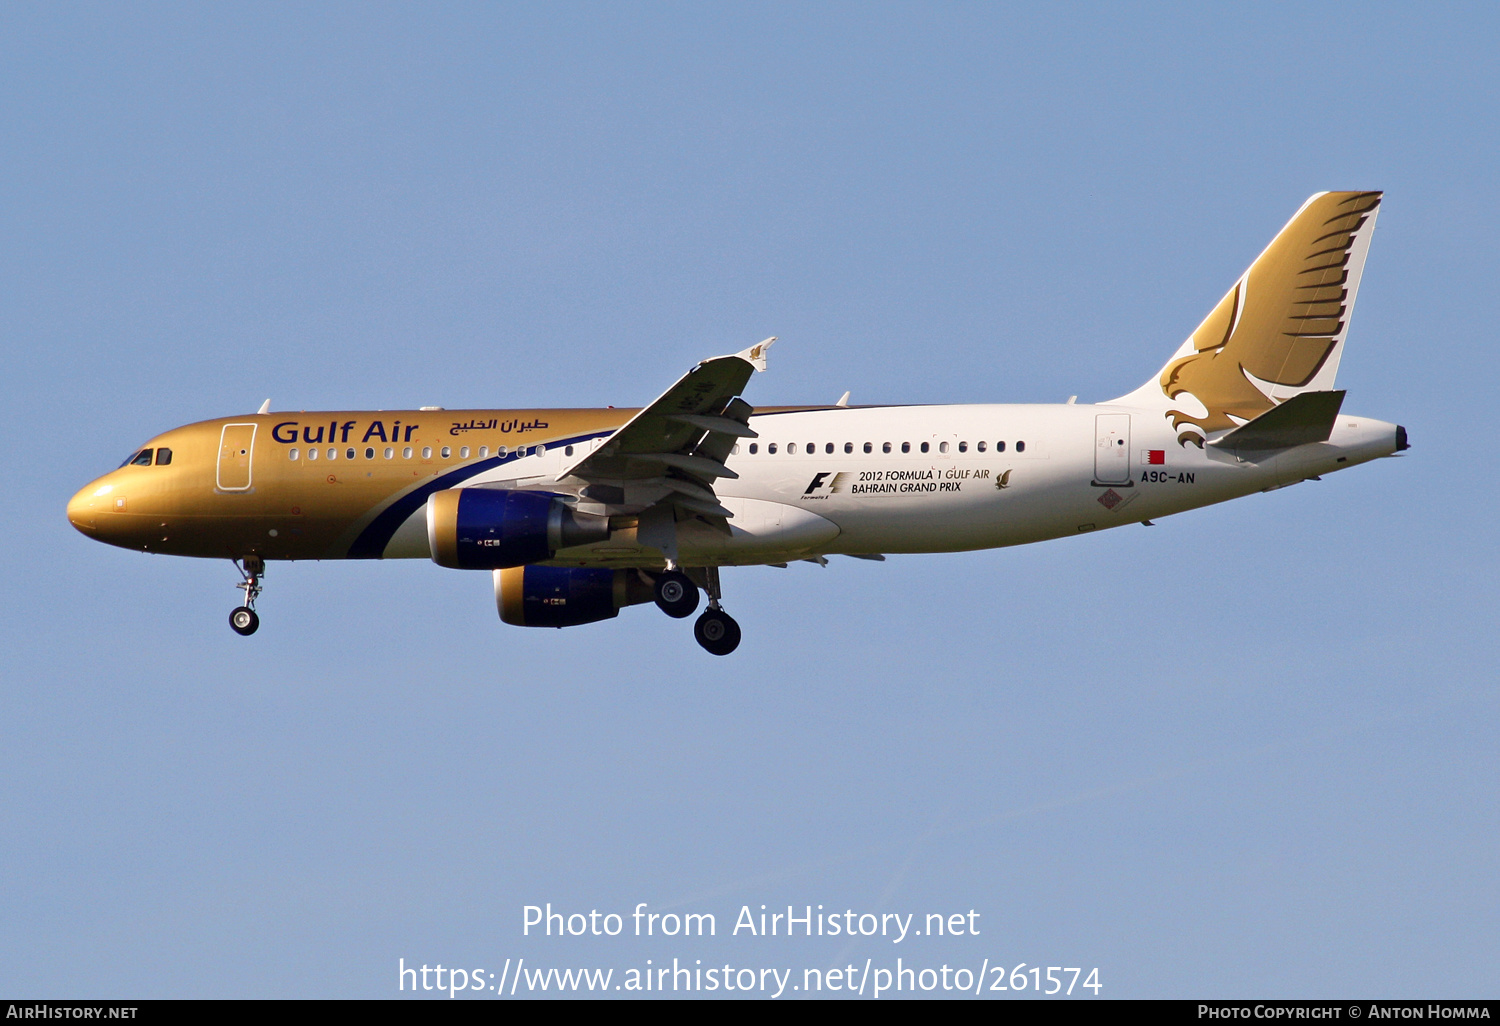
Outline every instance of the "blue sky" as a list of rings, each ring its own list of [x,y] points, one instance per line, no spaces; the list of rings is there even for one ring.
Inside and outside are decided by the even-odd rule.
[[[0,991],[31,996],[396,996],[397,964],[642,967],[648,957],[801,969],[844,964],[1098,966],[1105,996],[1490,996],[1500,981],[1494,485],[1488,421],[1498,363],[1493,342],[1496,15],[1490,6],[1264,6],[736,5],[340,5],[11,5],[0,11],[0,325],[11,462],[0,580]],[[497,622],[487,577],[414,562],[272,565],[254,639],[227,630],[236,576],[227,564],[128,553],[88,542],[64,521],[66,498],[156,431],[210,417],[272,409],[633,405],[649,400],[696,360],[781,336],[749,401],[902,403],[1104,401],[1145,381],[1312,191],[1387,190],[1339,380],[1349,410],[1407,426],[1407,456],[1158,523],[1012,550],[739,570],[724,576],[746,642],[727,660],[700,653],[684,624],[644,608],[574,631],[526,631]],[[981,912],[979,937],[790,940],[726,935],[743,904],[881,913]],[[522,937],[522,906],[549,902],[567,911],[653,909],[715,913],[713,940]]]

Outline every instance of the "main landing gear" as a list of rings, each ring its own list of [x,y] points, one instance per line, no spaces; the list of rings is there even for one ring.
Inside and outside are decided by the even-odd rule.
[[[229,616],[230,627],[237,633],[245,637],[254,633],[259,627],[259,618],[254,609],[255,602],[262,590],[261,579],[264,573],[264,560],[257,556],[248,556],[241,560],[234,561],[244,580],[236,586],[246,592],[246,604],[234,609]]]
[[[710,607],[701,614],[694,626],[694,636],[698,643],[709,653],[720,656],[728,655],[738,647],[741,639],[741,630],[737,622],[721,609]]]
[[[738,647],[741,639],[741,630],[737,622],[722,609],[720,603],[722,597],[717,567],[707,567],[699,571],[709,596],[709,607],[699,616],[694,625],[694,638],[709,653],[720,656],[728,655]],[[699,586],[686,574],[673,566],[655,578],[653,590],[656,603],[667,615],[677,618],[685,618],[693,613],[699,602]]]
[[[656,578],[653,587],[654,599],[659,608],[671,618],[685,618],[694,612],[699,602],[699,588],[688,576],[679,570],[671,569]]]

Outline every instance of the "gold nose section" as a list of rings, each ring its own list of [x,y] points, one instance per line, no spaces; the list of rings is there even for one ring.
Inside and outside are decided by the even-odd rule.
[[[101,485],[99,481],[95,481],[74,495],[67,504],[67,518],[74,527],[85,534],[92,535],[97,531],[97,514],[107,507],[100,504],[107,501],[111,488],[107,485]]]

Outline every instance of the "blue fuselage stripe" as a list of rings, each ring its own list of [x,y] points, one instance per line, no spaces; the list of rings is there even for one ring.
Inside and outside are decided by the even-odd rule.
[[[385,549],[398,529],[425,504],[429,496],[436,492],[457,486],[481,473],[527,457],[516,453],[510,453],[503,457],[497,456],[471,463],[436,477],[396,499],[373,519],[350,546],[347,558],[382,558]],[[575,445],[614,433],[609,431],[545,442],[549,450],[555,447]]]

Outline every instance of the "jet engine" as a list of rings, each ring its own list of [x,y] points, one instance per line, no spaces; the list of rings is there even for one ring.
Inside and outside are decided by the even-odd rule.
[[[439,491],[429,497],[426,508],[429,545],[432,559],[441,566],[458,569],[499,569],[548,560],[557,550],[604,540],[609,536],[608,517],[577,513],[557,496],[549,493],[487,488],[464,488]]]
[[[537,627],[564,627],[613,618],[623,606],[653,601],[653,585],[637,571],[588,568],[574,568],[528,565],[494,570],[494,587],[500,618],[509,625]]]

